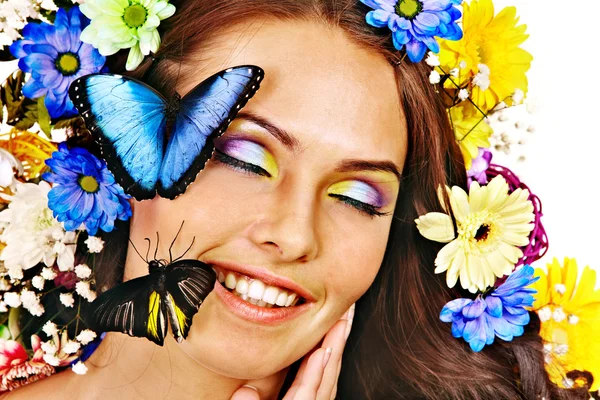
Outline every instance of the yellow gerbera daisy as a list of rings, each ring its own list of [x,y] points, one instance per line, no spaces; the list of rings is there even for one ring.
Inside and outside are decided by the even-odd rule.
[[[578,285],[578,267],[575,259],[565,258],[562,266],[556,258],[548,266],[548,273],[538,268],[535,274],[541,278],[531,286],[537,290],[536,299],[533,308],[537,313],[541,322],[540,334],[545,343],[547,370],[553,382],[562,387],[569,387],[572,383],[565,376],[570,371],[576,370],[591,372],[595,379],[591,391],[600,389],[600,321],[600,290],[595,290],[596,282],[596,272],[588,267],[584,268]]]
[[[533,228],[534,213],[528,190],[518,189],[508,195],[509,187],[503,176],[498,175],[486,186],[480,187],[477,182],[472,182],[468,195],[462,188],[455,186],[451,189],[446,187],[457,226],[456,237],[452,220],[448,214],[432,212],[420,217],[415,221],[420,233],[428,239],[448,244],[441,249],[435,260],[435,273],[447,272],[446,279],[448,287],[454,287],[460,277],[461,287],[474,293],[478,290],[483,291],[494,284],[497,278],[511,273],[522,254],[521,248],[529,243],[529,235]],[[442,196],[439,200],[444,204]]]
[[[463,2],[463,15],[462,26],[464,35],[460,41],[441,40],[439,57],[442,69],[447,73],[454,68],[460,68],[460,82],[473,78],[481,71],[480,64],[483,64],[489,68],[490,87],[486,90],[474,84],[470,89],[471,99],[486,113],[495,107],[499,102],[507,100],[518,88],[526,94],[528,84],[526,73],[529,69],[533,57],[526,51],[519,47],[530,35],[525,34],[526,25],[517,25],[519,20],[516,15],[516,7],[507,7],[495,16],[494,8],[492,0],[472,0],[470,4]],[[448,81],[451,86],[446,87],[456,88]]]
[[[490,144],[489,139],[493,132],[492,128],[484,121],[484,116],[474,107],[467,103],[452,107],[449,112],[456,139],[460,147],[464,160],[466,169],[469,170],[473,159],[477,157],[479,151],[479,147],[484,148],[489,148]]]

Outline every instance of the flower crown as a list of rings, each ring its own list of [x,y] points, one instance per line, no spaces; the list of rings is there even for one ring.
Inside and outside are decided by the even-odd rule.
[[[131,217],[130,196],[117,182],[104,160],[76,144],[85,128],[68,93],[71,83],[85,75],[108,71],[105,57],[128,51],[126,70],[135,70],[146,56],[157,52],[161,39],[157,29],[162,21],[175,13],[175,6],[163,0],[88,0],[83,4],[58,8],[50,2],[7,0],[1,8],[11,17],[0,23],[0,49],[18,59],[19,68],[0,88],[2,104],[0,142],[0,296],[0,391],[10,390],[69,367],[77,374],[86,373],[85,361],[104,336],[80,324],[80,310],[96,298],[95,255],[103,250],[103,235]],[[452,336],[464,339],[475,352],[499,339],[508,341],[523,334],[532,310],[539,314],[547,368],[553,381],[564,388],[579,384],[571,371],[589,371],[597,377],[592,390],[600,388],[600,363],[587,355],[593,345],[589,339],[600,335],[600,323],[591,316],[600,303],[600,291],[594,289],[595,271],[585,267],[580,284],[576,285],[578,270],[575,261],[567,258],[562,266],[555,259],[545,271],[530,266],[548,251],[548,239],[541,221],[541,202],[509,169],[491,163],[493,151],[508,151],[506,140],[496,138],[493,122],[509,107],[522,106],[528,89],[526,75],[533,57],[519,46],[527,39],[524,25],[519,25],[514,6],[495,14],[492,0],[369,0],[360,0],[368,9],[365,22],[387,35],[406,62],[424,62],[431,67],[429,79],[446,102],[448,116],[465,161],[468,189],[447,186],[438,190],[442,212],[431,212],[416,219],[416,228],[427,239],[445,244],[436,257],[434,273],[445,273],[448,288],[462,288],[465,297],[449,301],[440,313],[440,320],[451,324]],[[72,311],[75,317],[64,318],[62,313]],[[30,329],[37,324],[40,331]]]

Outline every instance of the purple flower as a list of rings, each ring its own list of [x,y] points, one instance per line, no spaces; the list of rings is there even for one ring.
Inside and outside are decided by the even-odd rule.
[[[483,148],[479,148],[479,152],[477,157],[472,160],[472,164],[471,168],[467,171],[467,175],[468,185],[470,187],[472,181],[475,180],[480,184],[483,185],[487,184],[488,181],[486,173],[490,165],[492,157],[492,153],[487,149]]]
[[[514,337],[521,336],[524,332],[524,326],[528,324],[530,320],[529,311],[524,307],[532,307],[534,300],[532,294],[537,293],[535,289],[527,288],[540,277],[533,277],[534,270],[530,265],[525,265],[514,272],[499,286],[486,296],[478,296],[475,300],[460,298],[449,302],[445,305],[440,314],[440,319],[444,322],[452,323],[452,333],[455,338],[463,338],[470,346],[472,350],[477,352],[482,350],[484,346],[492,344],[497,337],[505,341],[512,341]]]
[[[440,49],[435,37],[451,40],[460,40],[463,34],[456,22],[461,16],[461,12],[454,6],[461,3],[457,0],[361,0],[362,3],[372,8],[366,15],[366,20],[369,25],[380,28],[389,28],[392,32],[393,45],[396,49],[401,50],[406,46],[407,53],[411,61],[420,62],[428,49],[437,54]]]
[[[105,63],[105,58],[92,45],[80,42],[81,31],[89,24],[89,20],[80,12],[78,7],[72,7],[68,13],[62,8],[57,11],[54,25],[43,23],[28,23],[23,30],[24,39],[14,42],[10,47],[11,53],[19,59],[19,68],[25,72],[31,73],[31,77],[23,88],[23,94],[27,97],[33,99],[45,96],[45,104],[51,117],[56,118],[66,115],[74,115],[76,111],[72,102],[67,95],[70,84],[81,76],[99,72]]]

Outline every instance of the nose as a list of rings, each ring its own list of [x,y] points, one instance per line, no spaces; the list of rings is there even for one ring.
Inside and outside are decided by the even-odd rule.
[[[264,205],[263,211],[250,227],[248,234],[251,241],[264,252],[266,252],[278,262],[306,262],[315,258],[318,253],[318,243],[316,229],[315,205],[313,200],[301,195],[293,196],[289,193]]]

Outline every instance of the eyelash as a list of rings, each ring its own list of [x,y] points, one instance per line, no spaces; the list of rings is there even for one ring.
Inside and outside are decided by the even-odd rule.
[[[272,175],[259,166],[245,162],[230,156],[215,148],[215,157],[216,161],[225,164],[231,168],[250,175],[259,175],[269,177]],[[329,194],[330,197],[335,198],[342,203],[353,208],[359,212],[372,218],[376,216],[384,216],[390,213],[381,212],[374,206],[370,204],[362,202],[347,196],[335,194]]]

